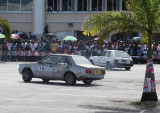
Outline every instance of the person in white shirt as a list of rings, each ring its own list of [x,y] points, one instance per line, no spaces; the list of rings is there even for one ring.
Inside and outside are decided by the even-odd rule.
[[[6,45],[8,49],[8,53],[7,60],[11,60],[11,51],[12,43],[8,42],[7,43]]]
[[[35,51],[36,45],[32,42],[31,41],[30,46],[31,51]]]
[[[8,51],[12,51],[11,50],[12,43],[8,42],[7,41],[7,45]]]
[[[86,46],[86,48],[89,58],[91,56],[92,48],[91,44],[90,44]]]

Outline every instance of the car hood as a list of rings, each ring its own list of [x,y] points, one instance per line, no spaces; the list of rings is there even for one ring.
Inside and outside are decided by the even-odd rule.
[[[93,68],[100,69],[106,69],[103,67],[98,66],[87,64],[80,64],[76,66],[79,66],[87,68],[90,68],[95,69]]]

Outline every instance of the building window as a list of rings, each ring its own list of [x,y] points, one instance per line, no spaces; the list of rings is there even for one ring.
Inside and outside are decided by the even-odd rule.
[[[62,0],[62,11],[73,11],[74,9],[74,0]]]
[[[0,11],[7,11],[7,0],[0,0]]]
[[[59,2],[59,0],[48,0],[47,3],[48,3],[47,6],[47,11],[49,12],[54,11],[58,11],[59,7],[58,8],[59,4],[58,6]]]
[[[123,1],[123,6],[125,0],[46,0],[47,6],[47,10],[48,12],[57,11],[105,11],[103,10],[112,11],[114,10],[117,11],[122,9],[122,6],[120,6],[122,1]]]
[[[107,0],[107,10],[110,11],[114,11],[112,10],[116,11],[117,10],[116,3],[117,0]]]
[[[11,11],[20,11],[20,0],[8,0],[8,10]]]
[[[33,4],[33,0],[0,0],[0,11],[32,11]]]
[[[21,0],[21,11],[32,11],[33,1],[34,0]]]
[[[122,10],[128,11],[127,10],[126,5],[126,0],[123,0],[122,3]]]
[[[77,5],[78,9],[76,10],[81,11],[87,11],[87,0],[78,0]]]
[[[54,0],[53,3],[53,9],[54,11],[58,11],[58,7],[57,7],[59,3],[58,4],[58,0]]]
[[[92,11],[102,11],[102,0],[92,0]]]

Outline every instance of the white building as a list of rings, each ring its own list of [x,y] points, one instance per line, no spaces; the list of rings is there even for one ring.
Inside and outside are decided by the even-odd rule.
[[[0,15],[1,17],[6,19],[11,23],[12,29],[12,30],[16,30],[24,32],[31,32],[34,34],[43,34],[45,25],[48,25],[48,31],[53,34],[54,34],[56,38],[60,40],[64,37],[68,35],[76,36],[78,38],[84,37],[83,36],[81,31],[82,25],[86,17],[88,17],[93,14],[98,13],[102,11],[109,11],[116,10],[120,11],[125,9],[121,6],[124,6],[124,0],[0,0]]]

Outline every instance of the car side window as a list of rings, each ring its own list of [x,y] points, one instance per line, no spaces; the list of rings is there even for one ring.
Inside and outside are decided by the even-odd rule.
[[[105,56],[106,52],[104,51],[102,51],[100,55],[101,56]]]
[[[111,52],[110,51],[106,51],[106,52],[105,56],[110,57],[111,57]]]
[[[108,57],[111,57],[111,51],[108,51]]]
[[[41,62],[43,63],[47,63],[45,64],[50,63],[56,63],[58,56],[50,56],[48,57]]]
[[[71,64],[68,58],[69,57],[63,56],[59,56],[58,60],[57,61],[58,64],[63,65],[70,65]]]
[[[108,51],[106,51],[105,56],[109,57],[108,56]]]

